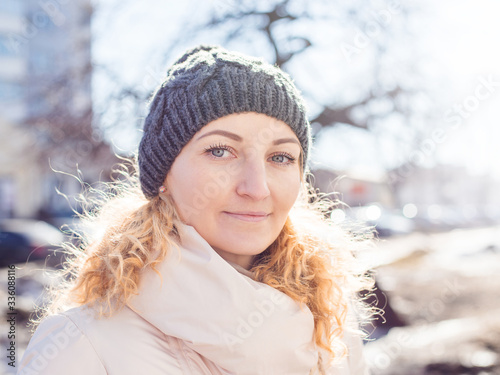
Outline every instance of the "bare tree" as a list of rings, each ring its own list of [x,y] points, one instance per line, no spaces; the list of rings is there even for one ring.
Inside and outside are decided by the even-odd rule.
[[[371,132],[376,135],[383,134],[385,144],[389,140],[406,153],[418,147],[435,122],[436,113],[421,72],[419,51],[411,49],[416,37],[409,26],[420,13],[420,9],[398,2],[377,0],[369,1],[283,0],[262,1],[238,0],[218,0],[213,3],[205,20],[196,22],[187,16],[185,22],[179,22],[179,31],[176,38],[164,48],[163,60],[166,67],[175,58],[179,51],[200,41],[218,43],[228,47],[265,55],[267,60],[276,64],[296,78],[311,70],[319,70],[312,79],[313,83],[304,88],[298,81],[299,87],[314,108],[310,118],[316,138],[321,136],[321,130],[342,124]],[[117,85],[107,101],[107,108],[128,102],[129,112],[123,116],[136,119],[135,125],[140,126],[144,113],[144,108],[130,103],[145,103],[153,90],[142,85],[123,87],[112,73],[107,76]],[[367,78],[362,82],[354,80],[339,86],[320,70],[331,70],[356,76],[356,70],[350,66],[364,66],[363,73]],[[311,55],[330,59],[331,66],[315,68],[310,66]],[[394,125],[391,131],[382,131],[389,117]],[[407,51],[402,58],[397,54],[401,50]],[[357,95],[348,95],[344,92],[354,90]],[[330,95],[318,95],[316,91],[324,91]],[[106,127],[113,128],[116,124],[110,123]],[[414,105],[424,102],[426,107]]]

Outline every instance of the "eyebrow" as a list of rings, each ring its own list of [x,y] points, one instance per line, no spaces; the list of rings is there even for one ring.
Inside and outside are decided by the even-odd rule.
[[[239,142],[243,141],[242,137],[234,133],[228,131],[222,130],[213,130],[199,136],[196,140],[199,140],[205,137],[212,135],[221,135]],[[298,140],[293,138],[282,138],[273,141],[273,145],[278,145],[286,143],[294,143],[300,146],[300,144]]]
[[[273,140],[273,145],[278,145],[286,143],[294,143],[300,146],[301,146],[298,140],[293,138],[281,138],[283,139],[278,139],[274,141]]]
[[[240,142],[243,140],[240,136],[234,133],[222,130],[213,130],[201,135],[196,139],[199,140],[207,136],[216,134],[224,136],[234,140]]]

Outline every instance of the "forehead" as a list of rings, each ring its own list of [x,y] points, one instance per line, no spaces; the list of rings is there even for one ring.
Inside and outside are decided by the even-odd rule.
[[[197,134],[195,138],[206,135],[216,130],[222,130],[237,134],[243,138],[250,138],[263,141],[272,140],[283,137],[290,137],[298,139],[290,127],[284,122],[272,117],[263,114],[251,112],[241,113],[225,116],[211,122],[202,128]]]

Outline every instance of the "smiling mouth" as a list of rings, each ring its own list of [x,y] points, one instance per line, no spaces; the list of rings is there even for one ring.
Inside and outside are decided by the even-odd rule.
[[[230,212],[224,211],[224,215],[225,214],[229,216],[238,220],[249,222],[260,222],[266,220],[270,214],[269,214],[262,212]]]

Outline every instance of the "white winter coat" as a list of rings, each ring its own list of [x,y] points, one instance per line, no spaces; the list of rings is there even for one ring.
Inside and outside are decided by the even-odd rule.
[[[158,268],[162,278],[149,268],[142,276],[139,293],[125,308],[108,318],[94,319],[91,309],[81,306],[48,318],[41,323],[31,340],[20,364],[18,374],[63,375],[135,375],[139,374],[158,375],[232,375],[306,375],[313,373],[318,357],[318,351],[312,342],[314,324],[312,315],[307,307],[301,309],[298,304],[286,295],[267,285],[253,280],[250,272],[237,265],[225,262],[191,226],[182,226],[180,232],[182,245],[179,252],[172,250]],[[347,335],[345,339],[349,349],[349,357],[328,371],[332,375],[367,375],[361,352],[361,341],[356,337]]]

